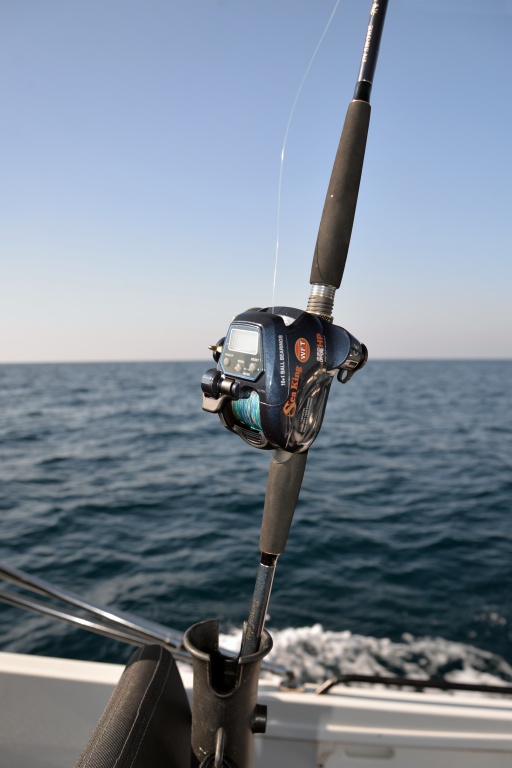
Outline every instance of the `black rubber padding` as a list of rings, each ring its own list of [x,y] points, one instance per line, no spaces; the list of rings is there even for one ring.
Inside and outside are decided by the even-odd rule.
[[[320,224],[313,260],[310,282],[339,288],[342,279],[348,252],[354,219],[362,171],[371,111],[370,104],[365,101],[351,101],[348,108],[330,180]]]
[[[307,452],[291,454],[277,449],[273,454],[269,472],[260,540],[260,550],[265,553],[279,555],[284,551],[301,487],[307,459]]]
[[[174,659],[169,651],[157,645],[142,647],[131,657],[107,706],[75,768],[191,768],[191,714],[186,693]]]

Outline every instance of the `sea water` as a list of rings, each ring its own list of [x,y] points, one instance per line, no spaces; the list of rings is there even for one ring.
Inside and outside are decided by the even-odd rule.
[[[512,362],[372,361],[344,387],[334,382],[322,430],[310,453],[302,490],[286,551],[279,559],[267,626],[274,638],[273,658],[313,681],[347,672],[447,676],[453,679],[512,682]],[[270,453],[253,449],[222,427],[217,416],[201,411],[200,379],[209,362],[4,365],[0,367],[0,562],[24,570],[97,601],[133,612],[181,630],[205,618],[219,617],[224,643],[236,646],[239,629],[247,616],[259,557],[259,531]],[[128,646],[0,604],[0,650],[120,662],[130,656]]]

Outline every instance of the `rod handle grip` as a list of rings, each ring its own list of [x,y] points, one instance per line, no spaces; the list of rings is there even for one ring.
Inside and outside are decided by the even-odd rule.
[[[264,507],[260,541],[260,550],[265,553],[279,555],[284,551],[301,487],[307,459],[307,452],[297,453],[289,453],[282,450],[277,450],[273,453],[270,466]]]
[[[340,287],[348,253],[355,213],[363,165],[370,118],[371,107],[367,101],[353,100],[349,104],[326,196],[315,249],[310,279],[310,283]]]

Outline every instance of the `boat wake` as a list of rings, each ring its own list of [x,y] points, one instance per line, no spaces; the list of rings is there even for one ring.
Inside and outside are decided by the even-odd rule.
[[[270,630],[275,644],[267,660],[284,666],[305,682],[321,682],[330,677],[349,674],[397,676],[426,679],[443,678],[451,682],[490,685],[512,684],[512,666],[499,656],[471,645],[438,637],[416,637],[404,633],[400,642],[394,642],[389,639],[353,634],[349,631],[335,632],[326,630],[319,624],[310,626],[280,630]],[[241,632],[221,635],[221,646],[231,650],[239,650]]]

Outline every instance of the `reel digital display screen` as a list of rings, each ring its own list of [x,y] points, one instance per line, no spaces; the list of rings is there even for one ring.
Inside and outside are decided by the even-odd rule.
[[[256,355],[258,351],[258,343],[259,335],[258,331],[247,330],[233,327],[231,330],[228,342],[228,349],[234,352],[238,352],[250,355]]]

